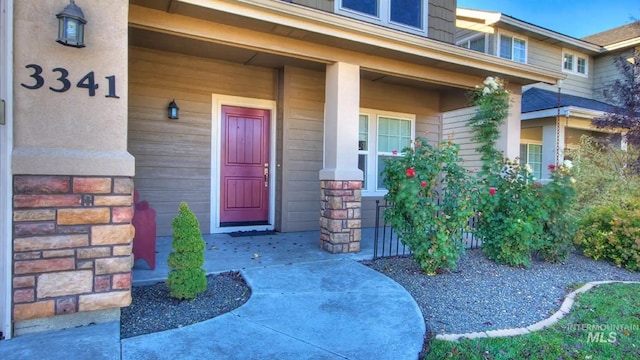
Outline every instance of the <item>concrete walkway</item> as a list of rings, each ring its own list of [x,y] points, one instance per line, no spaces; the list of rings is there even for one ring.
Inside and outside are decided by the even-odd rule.
[[[43,334],[27,335],[0,343],[0,358],[13,359],[280,359],[416,359],[421,351],[425,329],[423,317],[416,303],[402,287],[388,278],[355,261],[372,257],[372,232],[364,231],[363,250],[357,254],[332,255],[318,249],[318,232],[296,233],[246,238],[232,238],[227,235],[206,235],[207,245],[205,267],[209,273],[240,270],[252,289],[252,296],[246,304],[234,311],[204,322],[182,328],[120,340],[118,323],[102,324]],[[134,271],[134,284],[154,282],[166,278],[166,261],[171,242],[159,239],[157,266],[153,272],[137,262]]]

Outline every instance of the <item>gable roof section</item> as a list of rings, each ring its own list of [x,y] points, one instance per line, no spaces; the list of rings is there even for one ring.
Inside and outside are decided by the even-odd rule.
[[[595,100],[567,94],[560,94],[560,99],[558,99],[558,93],[551,91],[538,88],[530,88],[522,93],[521,113],[525,113],[543,110],[552,109],[559,107],[569,107],[569,106],[586,109],[605,112],[613,112],[616,108],[609,104]]]
[[[463,8],[456,8],[456,26],[459,28],[482,32],[493,33],[495,26],[507,30],[553,45],[565,47],[589,54],[596,55],[602,51],[600,46],[587,41],[569,36],[510,16],[503,13]]]
[[[633,23],[614,28],[582,38],[582,40],[606,47],[611,45],[620,43],[635,39],[637,39],[636,43],[640,43],[640,20]]]

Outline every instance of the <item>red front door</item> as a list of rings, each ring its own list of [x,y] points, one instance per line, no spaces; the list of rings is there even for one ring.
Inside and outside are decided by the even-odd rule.
[[[221,175],[221,199],[220,226],[234,226],[267,225],[269,218],[269,158],[270,110],[257,109],[229,106],[222,106]]]

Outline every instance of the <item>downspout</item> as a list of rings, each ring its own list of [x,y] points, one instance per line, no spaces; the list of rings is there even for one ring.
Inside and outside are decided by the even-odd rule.
[[[558,89],[557,94],[557,105],[556,126],[555,124],[556,132],[556,139],[555,160],[556,167],[560,162],[560,122],[561,94],[561,90],[563,81],[558,79],[557,84]]]

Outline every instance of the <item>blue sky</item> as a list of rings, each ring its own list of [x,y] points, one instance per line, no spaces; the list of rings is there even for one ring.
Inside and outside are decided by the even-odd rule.
[[[499,12],[567,35],[579,38],[593,34],[616,27],[628,24],[636,20],[640,20],[640,0],[585,0],[581,1],[573,0],[458,0],[458,7]]]

